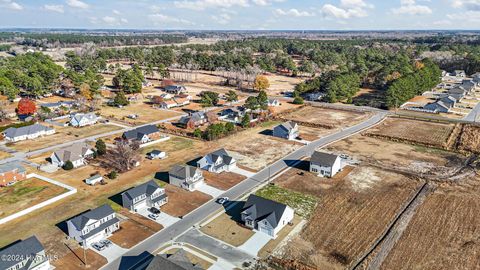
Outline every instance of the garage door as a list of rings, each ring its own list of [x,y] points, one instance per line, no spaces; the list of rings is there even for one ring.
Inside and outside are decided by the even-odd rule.
[[[274,230],[270,229],[264,227],[260,227],[260,232],[261,232],[273,237],[273,231]]]
[[[140,209],[142,209],[147,207],[146,201],[147,200],[143,201],[135,206],[135,210],[136,212]]]

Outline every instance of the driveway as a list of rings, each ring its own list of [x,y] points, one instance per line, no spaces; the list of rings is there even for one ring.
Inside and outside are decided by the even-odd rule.
[[[158,216],[159,216],[157,220],[155,220],[156,222],[160,224],[165,228],[170,226],[180,220],[178,217],[174,217],[167,214],[162,211]],[[137,213],[149,219],[151,219],[147,216],[151,213],[146,209],[148,208],[141,208]]]
[[[128,251],[128,249],[125,249],[117,245],[112,242],[112,243],[109,247],[104,249],[105,250],[99,251],[97,250],[92,247],[89,249],[91,249],[95,252],[106,258],[108,262],[111,262],[122,256],[122,255]]]
[[[239,249],[244,251],[256,257],[258,253],[272,238],[266,234],[261,232],[255,232],[255,234],[242,245],[238,247]]]
[[[182,242],[187,243],[200,248],[205,251],[215,256],[223,259],[240,268],[243,262],[253,260],[254,256],[239,249],[225,243],[221,241],[206,235],[202,233],[196,229],[191,229],[176,239],[177,242]]]
[[[237,167],[233,169],[232,168],[231,172],[241,175],[245,176],[245,177],[249,178],[255,175],[257,173],[251,172]]]
[[[218,189],[214,187],[210,186],[206,184],[204,184],[197,188],[197,190],[201,192],[209,195],[213,197],[214,198],[216,198],[223,194],[225,191]]]

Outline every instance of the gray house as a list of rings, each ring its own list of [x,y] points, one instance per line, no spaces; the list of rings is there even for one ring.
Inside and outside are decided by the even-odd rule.
[[[69,236],[79,242],[85,249],[94,243],[107,238],[113,234],[116,231],[120,229],[120,222],[110,205],[104,205],[81,214],[67,221],[68,233]]]
[[[211,172],[220,173],[224,171],[228,172],[235,168],[236,168],[236,160],[223,148],[208,154],[202,158],[197,162],[197,167]]]
[[[435,101],[437,102],[432,102],[425,105],[423,108],[428,111],[434,113],[447,113],[449,112],[451,107],[450,107],[443,102],[441,101]]]
[[[137,141],[141,143],[145,143],[158,139],[160,136],[160,132],[158,128],[154,125],[146,125],[123,133],[122,137],[124,140],[133,141]]]
[[[6,129],[3,133],[5,139],[9,141],[14,142],[25,140],[34,139],[38,137],[43,136],[50,135],[55,133],[55,129],[38,124],[33,124],[33,125],[16,128],[11,127],[11,128]]]
[[[188,165],[175,165],[169,172],[169,183],[187,190],[192,191],[196,190],[200,186],[204,184],[204,178],[202,173],[199,168]]]
[[[203,268],[197,265],[193,264],[187,256],[186,252],[182,249],[178,249],[175,253],[170,255],[166,254],[160,254],[155,256],[152,261],[151,260],[146,269],[147,270],[202,270]]]
[[[33,236],[24,240],[18,241],[0,249],[0,269],[5,270],[49,270],[51,267],[43,246],[35,236]]]
[[[153,179],[147,182],[131,189],[122,193],[122,205],[131,211],[138,212],[139,209],[150,207],[154,207],[158,208],[168,202],[168,198],[165,192],[165,189],[159,187],[157,183]]]
[[[165,92],[177,95],[182,93],[186,92],[186,90],[185,86],[181,85],[168,85],[170,86],[166,86],[164,89]]]
[[[455,106],[457,102],[457,100],[452,96],[448,95],[448,96],[441,98],[440,101],[448,107],[451,108],[455,107]]]
[[[448,90],[448,94],[453,97],[458,101],[462,99],[464,96],[468,94],[468,91],[464,88],[462,86],[459,86],[452,88]]]
[[[66,162],[71,161],[75,169],[76,168],[82,166],[86,164],[86,159],[94,157],[94,152],[88,144],[84,143],[77,143],[72,145],[58,150],[53,153],[50,157],[51,163],[61,168]]]
[[[284,204],[271,200],[254,195],[250,195],[243,208],[241,214],[241,218],[245,225],[250,228],[266,234],[274,238],[275,238],[280,230],[293,220],[294,216],[294,210],[288,206]]]
[[[291,121],[290,121],[277,126],[273,129],[273,136],[290,140],[292,140],[296,139],[299,135],[299,128],[298,124]]]
[[[312,155],[310,161],[310,172],[317,174],[318,176],[327,177],[332,177],[341,170],[341,158],[336,155],[327,153],[315,151]]]

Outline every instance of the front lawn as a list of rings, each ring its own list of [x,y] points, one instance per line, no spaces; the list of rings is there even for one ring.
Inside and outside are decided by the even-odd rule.
[[[285,204],[289,206],[294,209],[296,214],[302,217],[307,219],[315,209],[317,202],[317,198],[313,196],[304,194],[286,189],[280,187],[275,185],[269,184],[256,192],[256,195],[262,197]]]

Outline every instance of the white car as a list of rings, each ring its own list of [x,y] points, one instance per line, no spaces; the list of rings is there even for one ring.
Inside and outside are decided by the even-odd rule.
[[[229,198],[227,197],[222,197],[217,199],[217,203],[221,204],[222,205],[228,202],[229,200]]]
[[[149,214],[148,217],[153,220],[157,220],[159,216],[156,214]]]

